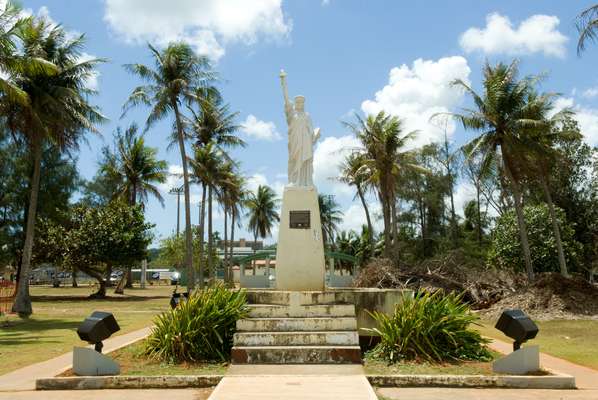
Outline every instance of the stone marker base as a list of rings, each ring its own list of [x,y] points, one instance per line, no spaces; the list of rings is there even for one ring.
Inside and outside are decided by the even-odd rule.
[[[319,291],[324,290],[325,282],[325,269],[324,250],[317,192],[315,187],[300,187],[288,186],[284,189],[276,259],[276,288],[280,290],[307,291],[312,290]]]
[[[83,376],[114,375],[118,375],[120,372],[120,368],[118,364],[109,357],[89,348],[74,347],[73,354],[73,371],[76,375]]]
[[[493,371],[497,373],[513,374],[518,375],[523,375],[532,372],[540,371],[539,346],[536,345],[532,346],[527,346],[519,349],[493,362]]]

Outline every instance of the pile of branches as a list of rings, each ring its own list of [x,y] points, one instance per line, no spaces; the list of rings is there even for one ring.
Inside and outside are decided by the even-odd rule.
[[[399,288],[406,288],[415,290],[424,289],[432,291],[441,289],[447,292],[453,292],[463,293],[463,299],[469,303],[473,309],[486,309],[510,294],[514,293],[524,280],[523,276],[488,269],[481,265],[477,265],[469,260],[459,251],[453,251],[439,258],[427,260],[415,265],[402,264],[399,268],[394,267],[392,262],[387,259],[374,259],[366,267],[361,269],[359,276],[354,281],[354,287]]]

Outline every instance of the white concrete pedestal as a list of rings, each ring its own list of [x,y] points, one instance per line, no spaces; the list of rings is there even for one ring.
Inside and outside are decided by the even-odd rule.
[[[539,346],[535,345],[529,346],[523,347],[511,353],[504,357],[493,362],[493,371],[497,373],[502,373],[519,375],[523,375],[532,372],[540,371]]]
[[[109,357],[89,348],[74,347],[73,352],[73,371],[76,375],[83,376],[119,375],[120,371],[120,368],[118,364]]]
[[[276,260],[276,289],[281,290],[304,291],[323,291],[325,286],[325,271],[324,250],[317,192],[315,187],[301,187],[287,186],[284,190]],[[308,229],[290,227],[290,211],[309,211],[310,225]]]

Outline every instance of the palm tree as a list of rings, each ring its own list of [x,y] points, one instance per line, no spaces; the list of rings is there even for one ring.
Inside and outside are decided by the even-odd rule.
[[[123,132],[117,127],[116,142],[116,154],[111,154],[109,149],[105,152],[109,161],[101,166],[103,173],[119,182],[117,196],[122,196],[131,206],[135,206],[139,201],[144,208],[150,194],[155,197],[164,207],[164,200],[155,184],[166,182],[168,165],[166,161],[157,159],[157,149],[145,145],[144,134],[139,135],[137,125],[133,123]],[[132,287],[131,265],[127,269],[126,288]]]
[[[370,233],[370,238],[372,241],[374,232],[369,210],[365,197],[365,193],[368,187],[367,185],[369,175],[370,175],[364,162],[364,155],[361,153],[356,151],[349,154],[342,163],[340,169],[341,171],[339,180],[351,186],[355,186],[357,192],[356,195],[359,199],[364,209],[367,223],[367,228]]]
[[[238,116],[238,112],[231,112],[229,104],[224,104],[221,95],[215,88],[205,86],[198,89],[195,94],[193,99],[193,103],[188,106],[191,115],[190,126],[190,136],[198,146],[204,146],[209,143],[214,142],[216,146],[222,150],[237,147],[245,147],[246,143],[234,133],[241,127],[235,122]],[[198,110],[194,110],[192,106],[193,104],[197,105]]]
[[[101,168],[106,175],[118,177],[119,186],[117,195],[123,196],[130,205],[136,205],[139,201],[143,207],[148,200],[149,195],[154,196],[164,207],[164,200],[155,184],[166,182],[168,165],[166,161],[157,159],[157,149],[145,145],[144,134],[139,135],[137,125],[133,123],[123,132],[117,127],[116,144],[116,153],[112,155],[114,162],[104,163]]]
[[[223,245],[224,255],[223,262],[225,270],[225,281],[232,284],[232,272],[230,269],[231,266],[229,262],[232,257],[232,247],[228,243],[228,217],[231,216],[231,243],[234,239],[234,231],[235,217],[239,212],[239,205],[243,200],[243,179],[237,170],[237,165],[229,161],[222,165],[218,181],[218,199],[222,207],[224,215],[224,247]],[[229,247],[230,247],[230,259],[229,256]]]
[[[559,128],[563,122],[572,117],[573,113],[570,109],[564,109],[549,117],[553,110],[554,106],[552,99],[555,94],[547,94],[540,96],[533,92],[529,96],[529,102],[536,106],[529,110],[530,118],[538,119],[545,122],[549,129],[541,125],[537,130],[533,126],[524,131],[527,149],[523,156],[526,166],[525,171],[529,174],[530,178],[538,181],[542,189],[550,214],[557,250],[561,274],[565,277],[569,277],[560,231],[560,223],[557,216],[548,182],[552,169],[557,168],[562,157],[556,143],[563,143],[581,138],[579,132]]]
[[[235,226],[240,226],[241,219],[239,218],[242,214],[248,193],[246,187],[246,183],[245,178],[238,174],[235,174],[230,182],[227,192],[227,202],[229,211],[231,218],[231,229],[229,251],[229,255],[227,267],[229,268],[229,283],[232,283],[233,279],[232,269],[232,258],[233,260]]]
[[[340,205],[335,200],[333,195],[327,195],[319,194],[318,199],[320,215],[320,219],[322,227],[322,235],[324,244],[332,245],[334,241],[334,235],[338,230],[338,226],[342,221],[342,217],[343,213],[339,210]]]
[[[10,63],[2,65],[8,75],[4,82],[10,82],[13,88],[17,88],[16,94],[4,84],[0,85],[0,114],[5,120],[5,127],[15,135],[22,137],[27,144],[33,161],[33,171],[30,183],[30,195],[26,220],[24,249],[22,255],[19,286],[13,309],[21,315],[30,315],[32,311],[28,283],[34,237],[37,206],[40,183],[42,150],[45,143],[50,142],[58,146],[63,151],[76,149],[85,131],[96,132],[95,125],[103,121],[104,117],[87,100],[96,92],[86,87],[86,82],[94,72],[96,67],[102,60],[96,59],[80,62],[84,40],[84,35],[73,38],[67,35],[61,27],[52,25],[44,19],[28,19],[18,26],[18,35],[22,42],[20,59],[44,59],[46,65],[55,65],[51,68],[11,67]]]
[[[170,115],[174,115],[176,138],[179,148],[183,170],[183,179],[185,206],[185,261],[188,277],[188,289],[192,290],[195,285],[195,281],[193,265],[193,244],[191,220],[188,160],[186,154],[183,118],[180,108],[183,103],[191,101],[198,88],[212,81],[215,77],[208,58],[195,54],[189,45],[185,43],[171,43],[161,51],[148,44],[154,63],[154,68],[141,64],[129,64],[124,66],[128,71],[142,79],[146,84],[135,88],[124,106],[124,114],[132,107],[142,104],[152,108],[146,122],[146,130]]]
[[[580,13],[577,17],[576,25],[580,35],[578,40],[577,49],[578,56],[585,50],[587,42],[590,41],[595,42],[598,38],[598,4],[589,7]]]
[[[527,229],[523,214],[522,201],[522,192],[520,186],[524,164],[524,155],[527,148],[525,133],[529,129],[549,129],[550,125],[540,117],[531,113],[545,97],[531,97],[536,78],[528,77],[521,80],[517,80],[518,70],[517,61],[508,65],[500,63],[493,67],[487,64],[484,68],[484,93],[480,95],[462,80],[457,80],[452,83],[462,88],[472,97],[476,109],[466,109],[460,114],[452,115],[462,123],[464,128],[481,132],[480,136],[471,141],[468,157],[480,157],[483,169],[494,163],[500,163],[509,183],[514,202],[527,275],[530,281],[534,279],[534,275],[527,233]]]
[[[375,115],[369,115],[365,120],[356,114],[356,123],[344,123],[359,139],[364,149],[362,154],[365,170],[369,171],[368,184],[375,187],[381,204],[384,223],[384,231],[385,245],[384,256],[392,259],[397,265],[399,260],[398,225],[396,207],[397,178],[402,167],[415,167],[405,161],[404,155],[406,145],[413,139],[417,132],[404,133],[402,122],[398,117],[389,115],[382,111]]]
[[[26,75],[30,76],[35,73],[45,74],[49,76],[57,74],[58,70],[57,66],[40,55],[30,52],[22,53],[18,51],[18,42],[22,37],[23,32],[32,21],[33,17],[23,18],[21,12],[21,8],[10,1],[4,3],[4,7],[0,12],[0,70],[5,73],[0,75],[0,90],[2,97],[25,107],[29,105],[30,99],[27,92],[15,82],[15,78],[20,74]]]
[[[280,222],[280,217],[277,211],[279,202],[275,193],[269,186],[260,185],[255,192],[249,194],[245,204],[247,211],[246,216],[249,218],[248,225],[249,230],[254,233],[254,251],[258,236],[263,239],[271,235],[272,228],[275,222]],[[255,275],[255,266],[253,271]]]
[[[222,153],[213,142],[201,147],[193,145],[194,158],[188,159],[191,165],[193,180],[201,185],[202,196],[200,214],[199,237],[200,235],[199,262],[199,275],[200,287],[203,287],[204,277],[204,266],[208,267],[208,276],[211,277],[211,262],[212,222],[211,215],[213,192],[218,183],[221,165],[224,163],[224,158]],[[204,244],[206,212],[206,202],[208,207],[208,245],[206,261],[204,264],[204,255],[203,248]]]

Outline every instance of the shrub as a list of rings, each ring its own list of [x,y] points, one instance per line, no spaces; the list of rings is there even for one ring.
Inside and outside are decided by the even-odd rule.
[[[173,363],[185,361],[225,361],[229,359],[237,320],[246,316],[247,311],[245,291],[232,291],[227,289],[221,284],[217,284],[212,287],[193,293],[186,302],[182,302],[177,308],[159,315],[154,322],[156,324],[146,342],[146,352],[150,357]]]
[[[557,249],[549,211],[546,204],[537,205],[524,207],[524,218],[526,222],[528,237],[534,270],[538,272],[560,272]],[[516,215],[514,209],[503,214],[498,220],[492,235],[492,243],[488,258],[489,263],[499,268],[509,268],[518,271],[525,271],[524,263]],[[575,232],[572,226],[567,221],[563,211],[557,207],[556,211],[560,226],[561,238],[568,267],[572,271],[579,270],[579,258],[582,251],[582,245],[574,239]]]
[[[372,352],[373,357],[384,359],[392,363],[405,360],[448,361],[471,360],[487,361],[491,359],[491,354],[485,346],[487,342],[478,332],[470,328],[470,324],[476,324],[478,317],[470,311],[469,306],[462,301],[462,295],[458,295],[453,292],[447,295],[440,289],[432,293],[428,291],[417,291],[413,297],[405,297],[403,301],[397,305],[393,315],[375,312],[371,315],[378,322],[378,327],[370,330],[381,336],[381,341]]]

